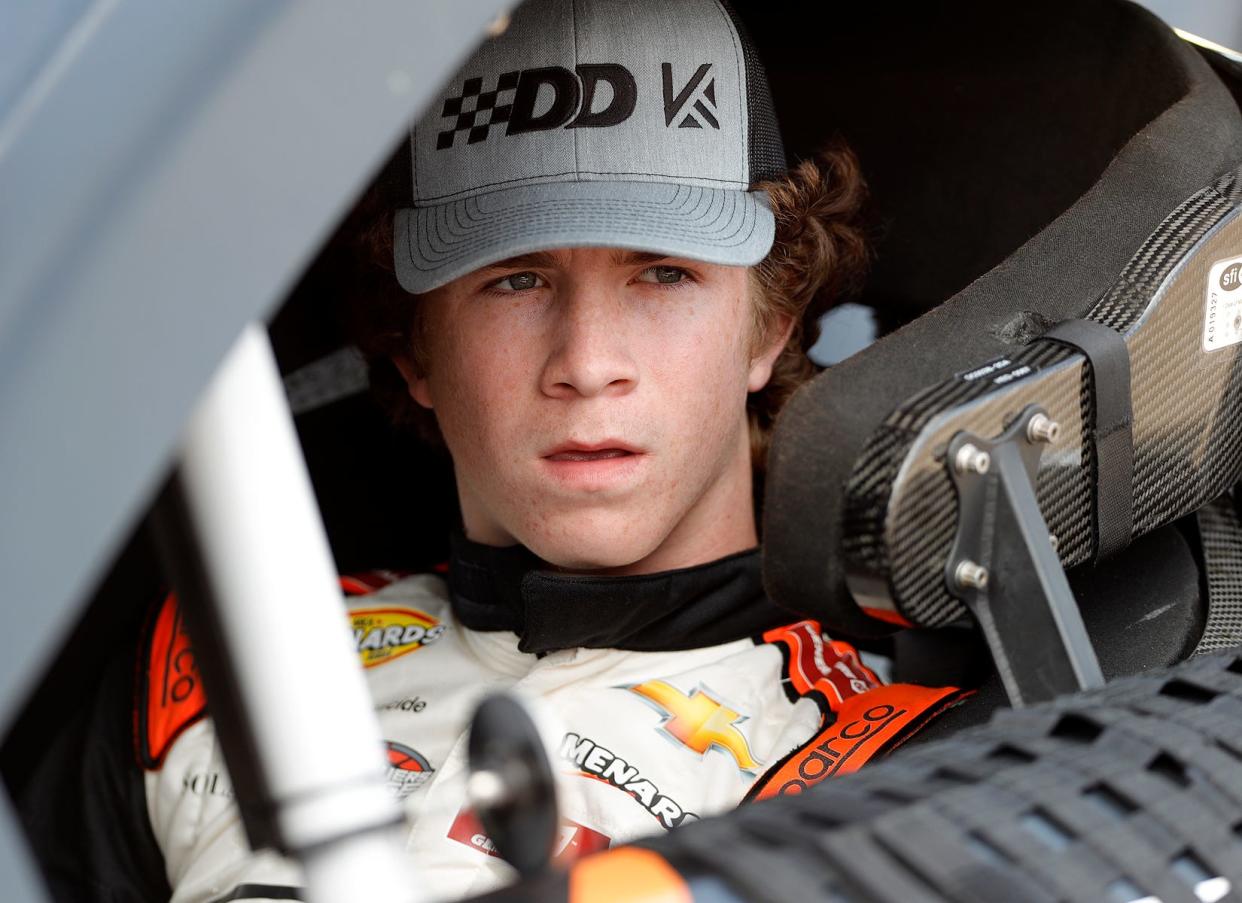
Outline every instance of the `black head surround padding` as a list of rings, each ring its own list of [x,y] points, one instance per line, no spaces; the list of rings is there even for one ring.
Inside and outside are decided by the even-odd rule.
[[[1052,323],[1084,315],[1146,238],[1175,206],[1242,160],[1242,119],[1231,95],[1195,50],[1142,8],[1122,2],[1063,2],[1020,5],[973,2],[844,10],[835,4],[816,14],[801,6],[797,17],[823,16],[822,27],[751,28],[769,66],[775,102],[792,156],[805,155],[831,134],[840,133],[856,148],[871,184],[881,225],[875,273],[863,301],[875,307],[881,325],[906,324],[864,351],[819,376],[793,396],[778,422],[768,464],[764,525],[766,587],[776,602],[820,619],[828,629],[863,637],[887,632],[885,625],[862,614],[848,594],[841,550],[844,488],[860,449],[890,411],[919,390],[1009,351],[1033,337],[1021,323]]]

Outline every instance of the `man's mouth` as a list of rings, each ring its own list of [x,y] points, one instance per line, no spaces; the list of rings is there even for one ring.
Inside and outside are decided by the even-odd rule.
[[[635,453],[628,450],[619,448],[607,448],[593,451],[567,451],[555,453],[547,456],[547,460],[557,461],[588,462],[628,456]]]
[[[558,484],[572,491],[593,493],[609,490],[622,490],[636,481],[643,461],[647,458],[647,451],[615,438],[605,438],[594,442],[571,440],[547,449],[540,456],[547,474]]]
[[[557,445],[544,451],[540,456],[550,462],[595,462],[644,454],[643,450],[619,439],[608,438],[595,442],[569,441]]]

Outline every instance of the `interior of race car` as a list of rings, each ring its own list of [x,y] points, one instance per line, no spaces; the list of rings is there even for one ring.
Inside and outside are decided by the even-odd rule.
[[[872,311],[881,337],[823,373],[793,399],[777,426],[762,509],[765,584],[772,599],[892,663],[894,680],[976,689],[969,700],[933,721],[899,756],[804,796],[749,808],[646,845],[703,898],[733,899],[1013,899],[1016,885],[1031,899],[1207,899],[1193,890],[1242,863],[1242,796],[1225,828],[1191,816],[1221,786],[1242,787],[1242,746],[1229,747],[1219,732],[1242,734],[1242,719],[1188,717],[1195,705],[1223,713],[1242,696],[1242,667],[1220,651],[1242,642],[1242,530],[1232,492],[1242,472],[1242,340],[1207,336],[1205,324],[1230,259],[1241,257],[1242,63],[1190,44],[1140,7],[1120,2],[805,5],[782,16],[742,0],[735,3],[765,61],[790,160],[805,158],[836,136],[856,150],[871,189],[875,264],[856,302]],[[342,325],[367,284],[353,239],[358,219],[346,217],[269,325],[338,570],[425,570],[446,559],[456,509],[446,453],[390,426],[371,397]],[[81,730],[92,677],[119,650],[128,655],[163,581],[148,522],[141,522],[3,747],[4,780],[18,801],[50,732]],[[1032,693],[1032,648],[1069,682]],[[504,899],[545,899],[563,893],[564,877],[503,892]],[[1092,663],[1108,688],[1047,703],[1055,694],[1093,687]],[[1048,603],[1004,606],[1015,587]],[[398,148],[382,178],[409,168]],[[1180,726],[1164,737],[1152,726],[1164,719]],[[1009,609],[1037,612],[1004,626]],[[1072,844],[1075,869],[1055,864]],[[1157,799],[1174,818],[1142,808]]]

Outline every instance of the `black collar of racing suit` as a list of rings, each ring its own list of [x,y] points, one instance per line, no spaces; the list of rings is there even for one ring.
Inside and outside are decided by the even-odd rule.
[[[767,599],[762,587],[759,549],[746,550],[703,565],[638,576],[594,576],[556,572],[522,545],[501,548],[477,544],[458,533],[453,536],[449,580],[453,610],[463,626],[480,631],[511,631],[519,636],[519,651],[541,655],[558,650],[579,647],[643,651],[672,651],[706,647],[748,637],[792,621],[793,616]]]

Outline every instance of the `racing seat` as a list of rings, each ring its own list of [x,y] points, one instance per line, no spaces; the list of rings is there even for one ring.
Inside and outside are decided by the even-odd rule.
[[[1233,508],[1186,518],[1232,488],[1242,473],[1238,350],[1205,338],[1211,264],[1242,254],[1242,241],[1233,226],[1242,143],[1237,64],[1198,52],[1144,10],[1128,3],[1092,2],[1001,9],[981,4],[921,6],[918,10],[832,10],[833,22],[788,34],[757,17],[753,24],[760,49],[781,45],[770,80],[792,153],[809,154],[827,129],[839,129],[863,159],[881,218],[876,270],[863,297],[888,335],[805,386],[781,415],[769,465],[764,528],[766,580],[774,600],[821,620],[828,631],[856,637],[895,633],[896,674],[905,681],[986,685],[975,701],[942,721],[941,732],[985,714],[1005,699],[980,639],[954,589],[947,567],[960,537],[959,490],[947,455],[956,434],[994,439],[1033,403],[1063,427],[1032,477],[1040,509],[1070,578],[1105,675],[1114,677],[1180,661],[1197,649],[1210,615],[1200,528],[1234,530]],[[1115,358],[1128,360],[1132,397],[1127,471],[1098,460],[1104,369]],[[1056,324],[1082,318],[1126,337],[1090,363],[1080,347],[1039,339]],[[1111,521],[1121,501],[1130,521],[1118,529]],[[823,91],[824,84],[851,84],[850,91]],[[797,115],[814,101],[816,116]]]

